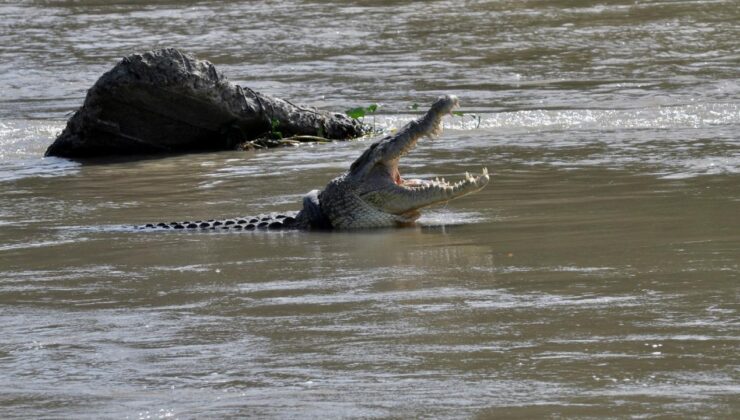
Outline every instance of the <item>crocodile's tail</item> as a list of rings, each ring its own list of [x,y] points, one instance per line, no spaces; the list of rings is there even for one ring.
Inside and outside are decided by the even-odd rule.
[[[318,197],[319,191],[314,189],[303,197],[303,210],[281,213],[274,213],[252,217],[244,217],[220,220],[205,220],[151,223],[144,225],[134,226],[137,230],[218,230],[222,231],[237,230],[253,230],[311,229],[317,229],[322,230],[331,229],[331,224],[320,208]]]
[[[263,215],[254,217],[246,217],[218,220],[205,220],[153,223],[135,226],[136,229],[147,230],[155,229],[162,230],[219,230],[223,231],[230,230],[244,230],[267,229],[274,230],[298,228],[296,221],[297,212],[289,212],[291,213]]]

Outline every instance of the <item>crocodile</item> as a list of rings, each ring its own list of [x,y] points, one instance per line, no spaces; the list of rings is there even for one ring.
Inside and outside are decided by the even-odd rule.
[[[446,202],[479,191],[487,185],[490,179],[487,167],[478,175],[466,174],[465,178],[452,184],[443,179],[427,180],[402,178],[398,168],[400,159],[414,148],[419,138],[440,136],[442,129],[442,118],[459,106],[459,99],[453,95],[445,95],[437,99],[423,117],[408,123],[394,134],[386,136],[373,143],[351,165],[346,173],[331,180],[322,191],[314,190],[304,196],[301,211],[255,217],[241,217],[236,219],[153,223],[136,227],[140,229],[184,229],[231,230],[276,229],[337,230],[403,226],[412,225],[421,216],[420,209],[431,205]]]

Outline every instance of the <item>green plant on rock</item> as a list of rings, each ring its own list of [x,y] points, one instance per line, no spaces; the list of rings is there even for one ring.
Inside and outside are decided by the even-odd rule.
[[[376,104],[372,104],[366,107],[357,107],[346,110],[345,113],[350,117],[356,119],[364,119],[365,116],[369,115],[373,115],[373,121],[372,130],[376,132],[375,123],[375,112],[379,109],[380,105]]]
[[[271,126],[270,137],[274,139],[282,139],[283,137],[283,133],[278,130],[280,126],[280,121],[277,119],[272,119],[271,122]]]

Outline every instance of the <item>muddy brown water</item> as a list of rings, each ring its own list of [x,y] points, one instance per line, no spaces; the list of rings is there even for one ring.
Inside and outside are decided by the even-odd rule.
[[[738,281],[740,254],[740,95],[738,49],[740,10],[734,1],[628,2],[315,2],[67,2],[28,1],[0,4],[0,379],[0,412],[4,418],[430,417],[735,417],[740,413]],[[442,92],[459,95],[465,116],[446,119],[443,137],[423,141],[400,163],[403,176],[457,178],[486,166],[494,177],[482,192],[426,211],[418,227],[351,232],[141,233],[126,227],[143,222],[237,216],[296,209],[302,195],[344,171],[372,140],[257,152],[230,152],[87,164],[40,157],[95,79],[125,54],[163,46],[179,46],[213,61],[231,80],[274,95],[335,110],[381,103],[379,115],[366,120],[387,131],[402,124]]]

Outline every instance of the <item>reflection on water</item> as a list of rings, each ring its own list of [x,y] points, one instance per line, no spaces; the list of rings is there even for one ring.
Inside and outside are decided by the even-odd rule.
[[[600,416],[738,417],[738,292],[740,119],[736,58],[738,9],[731,0],[578,5],[572,2],[441,2],[403,4],[391,1],[315,2],[178,2],[111,4],[85,1],[0,4],[0,293],[0,412],[9,417],[376,417],[577,417]],[[336,110],[379,102],[381,112],[370,122],[387,131],[398,127],[440,92],[459,94],[465,115],[447,118],[443,137],[424,141],[400,163],[403,176],[461,178],[466,171],[489,167],[494,177],[482,192],[425,212],[417,228],[348,232],[134,232],[127,226],[158,220],[227,217],[297,209],[302,195],[341,173],[369,144],[369,140],[254,153],[228,152],[131,161],[80,163],[41,156],[93,81],[119,58],[133,51],[174,44],[214,61],[231,79],[267,93]]]

